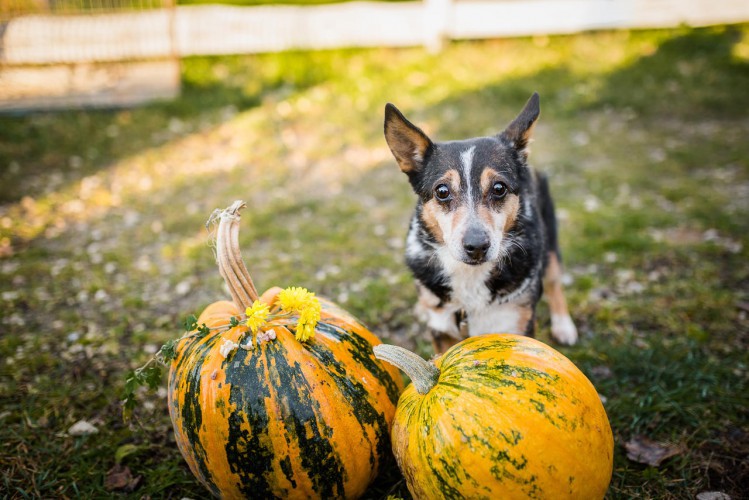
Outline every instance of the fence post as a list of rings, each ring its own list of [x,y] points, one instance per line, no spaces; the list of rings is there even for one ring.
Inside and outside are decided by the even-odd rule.
[[[453,0],[423,0],[425,13],[424,19],[425,39],[425,46],[428,51],[434,53],[441,51],[446,40],[449,36],[448,30],[452,7]]]

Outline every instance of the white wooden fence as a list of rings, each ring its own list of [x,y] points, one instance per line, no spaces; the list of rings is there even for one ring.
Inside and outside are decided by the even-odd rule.
[[[42,73],[45,65],[63,66],[70,89],[91,79],[80,75],[82,71],[102,74],[99,63],[110,62],[126,68],[121,61],[175,61],[182,56],[270,52],[292,49],[322,49],[342,47],[405,46],[423,45],[435,51],[448,39],[474,39],[542,34],[562,34],[598,29],[671,27],[681,25],[700,26],[749,21],[749,0],[426,0],[392,3],[369,1],[310,6],[283,6],[236,7],[219,5],[182,6],[172,9],[90,15],[36,15],[12,18],[0,32],[0,110],[13,108],[27,89],[22,80],[28,77],[27,65],[34,65]],[[123,90],[105,90],[100,100],[105,103],[114,95],[116,104],[132,104],[127,94],[145,83],[143,78],[136,78],[134,85]],[[155,92],[145,92],[146,98],[174,95],[175,68],[173,63],[171,69],[160,69],[172,76],[159,82],[170,85]],[[96,105],[97,99],[84,98],[73,102]],[[37,84],[54,77],[36,76]],[[86,64],[85,70],[74,69],[71,64]]]
[[[354,2],[330,5],[237,7],[218,5],[180,6],[173,12],[162,10],[113,14],[69,16],[30,16],[11,19],[0,41],[0,64],[45,64],[146,59],[175,55],[179,56],[271,52],[293,49],[322,49],[342,47],[405,46],[427,45],[434,48],[444,39],[473,39],[541,34],[562,34],[596,29],[673,27],[682,24],[698,26],[749,21],[749,0],[426,0],[422,2]]]

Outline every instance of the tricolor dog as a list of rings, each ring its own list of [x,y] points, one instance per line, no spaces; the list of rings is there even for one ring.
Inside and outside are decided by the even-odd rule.
[[[406,174],[418,200],[407,237],[406,261],[415,276],[419,295],[416,312],[432,331],[435,351],[441,353],[462,338],[489,333],[511,333],[533,335],[535,326],[535,307],[544,290],[550,307],[552,336],[558,343],[571,345],[577,341],[577,330],[569,315],[561,283],[561,265],[554,208],[546,177],[527,166],[528,146],[532,131],[540,112],[538,94],[534,93],[521,112],[502,133],[494,136],[447,142],[433,142],[421,129],[414,125],[392,104],[386,104],[384,128],[386,140],[401,170]]]

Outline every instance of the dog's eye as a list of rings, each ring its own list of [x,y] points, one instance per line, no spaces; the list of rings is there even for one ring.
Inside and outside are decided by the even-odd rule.
[[[495,182],[492,188],[492,194],[495,198],[500,199],[504,197],[507,193],[507,188],[505,184],[501,182]]]
[[[434,191],[436,198],[440,201],[446,201],[450,199],[450,190],[447,185],[443,184],[439,184]]]

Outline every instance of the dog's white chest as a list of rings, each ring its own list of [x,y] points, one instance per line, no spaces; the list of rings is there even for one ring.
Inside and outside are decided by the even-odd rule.
[[[475,336],[490,333],[507,333],[524,334],[519,325],[522,313],[514,303],[491,303],[491,293],[485,283],[487,277],[476,276],[477,280],[458,279],[453,282],[453,302],[461,309],[466,311],[468,319],[468,335]]]
[[[493,301],[491,291],[486,284],[493,269],[493,263],[476,266],[471,266],[458,262],[444,254],[440,254],[440,259],[449,279],[449,284],[452,291],[449,307],[444,310],[463,310],[467,313],[469,335],[473,336],[491,333],[510,333],[523,334],[525,326],[523,310],[516,305],[515,300],[522,298],[523,292],[519,293],[513,300],[498,302]]]
[[[509,333],[523,335],[525,328],[525,322],[528,318],[523,314],[523,309],[516,305],[511,303],[505,303],[503,304],[493,304],[477,312],[472,315],[468,316],[468,330],[469,336],[475,336],[493,333]]]
[[[449,278],[449,285],[452,290],[451,297],[451,302],[463,309],[469,314],[480,311],[488,305],[492,297],[486,283],[495,264],[491,262],[476,266],[472,266],[459,262],[447,255],[441,250],[438,254],[446,274]]]
[[[491,295],[490,291],[486,285],[487,273],[473,272],[469,273],[462,273],[452,277],[450,281],[450,286],[452,289],[452,301],[460,304],[460,306],[468,312],[473,313],[484,309],[489,303],[491,299]]]

